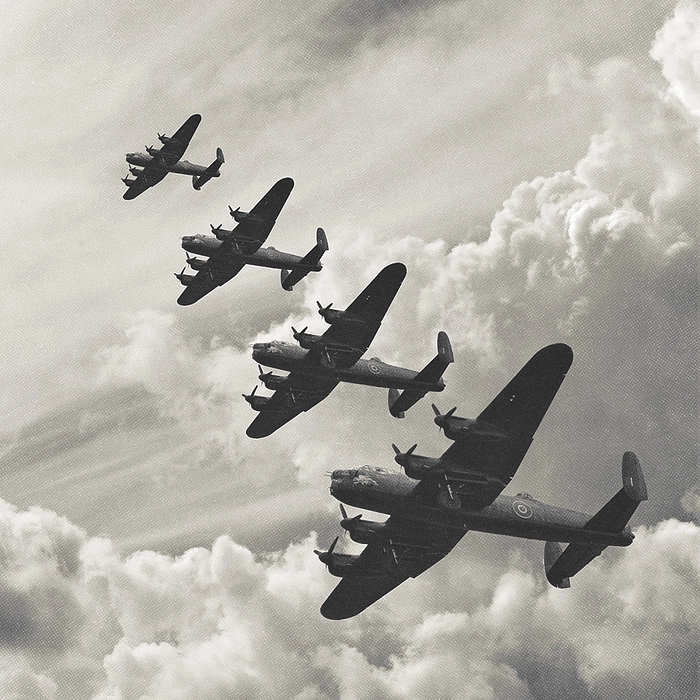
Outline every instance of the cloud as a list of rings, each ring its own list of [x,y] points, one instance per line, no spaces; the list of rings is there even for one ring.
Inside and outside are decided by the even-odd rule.
[[[420,696],[558,698],[563,687],[580,688],[579,697],[653,697],[688,698],[693,694],[692,658],[698,628],[697,619],[700,530],[696,524],[671,520],[637,531],[637,539],[628,550],[609,549],[578,576],[568,592],[547,586],[541,569],[533,573],[524,560],[513,560],[483,601],[472,598],[462,573],[471,563],[467,548],[458,548],[446,560],[414,582],[408,582],[357,618],[340,624],[323,619],[317,609],[334,583],[311,551],[317,544],[314,533],[279,552],[261,558],[224,535],[209,548],[193,548],[175,557],[144,550],[120,556],[109,540],[91,538],[61,517],[38,508],[23,512],[3,502],[0,506],[0,547],[4,555],[1,579],[5,611],[31,610],[33,626],[23,623],[20,635],[8,635],[7,612],[2,613],[4,637],[0,643],[0,686],[9,692],[44,698],[83,698],[298,697],[302,698],[375,697],[407,698]],[[439,595],[422,595],[433,587]],[[675,655],[666,655],[671,642]]]
[[[700,12],[696,4],[689,0],[682,0],[676,5],[673,17],[667,21],[657,33],[655,42],[650,53],[652,57],[661,64],[662,71],[669,84],[669,92],[676,98],[696,117],[700,117],[700,95],[698,89],[700,78]]]

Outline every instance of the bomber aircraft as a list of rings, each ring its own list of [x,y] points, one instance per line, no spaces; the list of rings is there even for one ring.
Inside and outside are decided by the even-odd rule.
[[[208,259],[187,256],[187,264],[198,272],[194,275],[185,274],[185,268],[175,275],[186,288],[177,300],[179,305],[191,305],[217,287],[224,284],[238,274],[244,266],[250,265],[281,269],[281,284],[284,290],[289,291],[310,272],[316,272],[322,269],[320,259],[329,248],[324,230],[318,227],[316,245],[303,257],[279,251],[272,247],[261,248],[272,228],[294,185],[292,178],[283,178],[277,182],[248,213],[229,207],[230,213],[237,225],[230,231],[210,224],[212,235],[202,234],[182,237],[182,247],[186,252],[207,256]]]
[[[339,469],[332,472],[330,493],[344,504],[390,515],[384,523],[365,519],[360,514],[350,518],[341,504],[342,525],[354,541],[368,545],[358,556],[334,552],[338,537],[327,552],[315,552],[331,574],[343,578],[320,608],[323,617],[342,620],[356,615],[410,577],[416,577],[447,555],[469,529],[545,541],[544,563],[547,580],[555,587],[569,588],[570,578],[609,546],[629,546],[634,537],[627,523],[640,502],[648,498],[640,463],[632,452],[625,452],[622,461],[623,488],[593,516],[541,503],[525,493],[509,496],[500,494],[515,474],[572,361],[572,351],[566,344],[553,344],[538,351],[475,420],[454,416],[455,408],[445,414],[436,411],[435,421],[454,442],[438,459],[413,454],[417,445],[402,453],[394,444],[395,461],[404,468],[404,474],[367,466],[356,469]],[[571,543],[563,551],[560,542]]]
[[[158,133],[158,140],[163,144],[162,148],[146,147],[146,153],[128,153],[125,160],[130,164],[129,172],[136,177],[132,180],[128,176],[122,180],[128,189],[122,197],[129,201],[161,181],[169,172],[191,175],[194,189],[198,190],[212,178],[220,176],[220,168],[224,161],[222,149],[217,148],[215,161],[208,166],[196,165],[180,159],[187,148],[194,133],[199,125],[202,117],[198,114],[194,114],[170,137]]]
[[[330,394],[340,381],[389,388],[389,401],[392,414],[399,417],[429,391],[443,391],[445,384],[441,377],[447,367],[454,359],[448,335],[441,331],[438,335],[438,354],[420,373],[387,364],[376,358],[368,360],[360,359],[371,343],[406,274],[406,267],[400,263],[393,263],[384,268],[345,310],[336,310],[317,302],[319,315],[331,326],[321,336],[291,328],[300,347],[278,340],[253,345],[253,359],[262,365],[290,372],[287,376],[266,372],[260,367],[259,379],[267,388],[277,390],[271,397],[255,396],[255,388],[250,395],[243,395],[253,409],[260,412],[245,432],[250,438],[266,437],[299,414],[310,409]]]

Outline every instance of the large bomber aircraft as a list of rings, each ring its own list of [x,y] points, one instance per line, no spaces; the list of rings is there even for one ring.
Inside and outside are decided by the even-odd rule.
[[[565,344],[555,344],[538,351],[491,403],[475,420],[456,417],[455,408],[443,415],[436,409],[435,421],[454,442],[438,459],[414,454],[416,444],[403,454],[395,445],[395,461],[404,468],[404,474],[371,467],[335,470],[331,476],[330,493],[342,503],[390,515],[384,523],[364,519],[361,514],[350,518],[341,504],[342,525],[354,541],[368,545],[358,556],[334,552],[337,537],[327,552],[315,551],[331,574],[343,578],[320,608],[324,618],[343,619],[355,616],[408,578],[418,576],[449,553],[467,531],[472,530],[545,541],[544,563],[547,580],[555,587],[569,588],[570,579],[608,546],[629,546],[634,537],[627,523],[640,502],[648,498],[640,463],[632,452],[625,452],[622,461],[623,488],[594,516],[541,503],[525,493],[509,496],[500,494],[513,477],[572,362],[572,350]],[[563,551],[560,542],[571,543]]]
[[[163,144],[162,148],[146,147],[146,153],[128,153],[125,160],[130,164],[129,171],[136,179],[122,178],[128,189],[122,197],[127,200],[133,199],[143,192],[161,181],[170,172],[191,175],[194,189],[198,190],[213,177],[219,177],[221,166],[224,162],[224,156],[221,149],[217,147],[216,158],[209,166],[196,165],[180,159],[187,148],[194,133],[199,125],[202,117],[198,114],[194,114],[170,137],[158,133],[158,140]]]
[[[208,260],[187,256],[187,265],[198,271],[196,275],[185,274],[185,268],[175,275],[186,288],[177,300],[179,305],[191,305],[217,287],[224,284],[238,274],[244,266],[250,265],[281,269],[281,287],[288,292],[310,272],[318,272],[323,268],[319,260],[328,249],[327,238],[322,228],[317,228],[317,244],[303,257],[279,251],[272,247],[260,248],[269,234],[294,185],[292,178],[283,178],[277,182],[248,213],[229,207],[230,213],[237,225],[231,230],[222,229],[222,225],[210,226],[212,235],[202,234],[182,237],[182,247],[186,252],[206,256]]]
[[[253,345],[253,359],[262,365],[290,372],[287,376],[264,372],[261,366],[259,378],[267,388],[277,390],[271,397],[256,396],[254,391],[244,397],[259,414],[245,432],[249,437],[257,438],[268,436],[300,413],[308,410],[325,398],[341,381],[389,388],[390,411],[398,418],[429,391],[443,391],[445,384],[441,377],[447,367],[454,359],[447,333],[438,333],[438,354],[422,371],[418,372],[386,364],[375,358],[368,360],[360,359],[371,343],[406,274],[406,267],[400,263],[393,263],[383,269],[344,311],[319,304],[319,313],[330,326],[321,336],[292,329],[299,346],[277,340]]]

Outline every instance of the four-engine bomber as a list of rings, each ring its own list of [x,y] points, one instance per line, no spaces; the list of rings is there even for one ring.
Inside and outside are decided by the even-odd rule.
[[[410,577],[416,577],[448,554],[468,530],[545,541],[544,566],[548,581],[558,588],[569,588],[570,578],[610,546],[629,546],[635,538],[627,522],[647,495],[642,469],[634,453],[625,451],[622,461],[622,488],[595,516],[545,504],[522,492],[513,497],[502,493],[520,465],[571,364],[574,354],[566,344],[553,344],[538,351],[476,419],[455,416],[456,406],[444,414],[432,403],[435,423],[453,443],[439,458],[416,454],[417,443],[404,452],[391,445],[403,473],[370,466],[332,471],[330,493],[340,501],[341,525],[355,542],[367,545],[360,555],[336,552],[337,536],[327,551],[314,550],[331,574],[342,579],[321,607],[321,613],[332,620],[355,616]],[[296,345],[278,340],[253,344],[253,359],[258,362],[260,383],[275,393],[270,397],[256,395],[257,386],[244,398],[259,414],[245,432],[252,438],[265,437],[321,401],[341,382],[389,388],[389,413],[399,418],[428,392],[444,390],[442,375],[454,358],[447,333],[439,331],[437,355],[419,372],[384,363],[378,358],[362,359],[407,273],[404,264],[394,263],[385,267],[344,311],[317,302],[319,315],[330,327],[321,335],[291,328]],[[329,245],[323,228],[316,229],[316,245],[303,257],[263,246],[294,186],[292,178],[282,178],[248,212],[228,207],[235,226],[210,225],[210,234],[199,233],[181,238],[187,265],[175,276],[185,288],[177,302],[188,306],[235,276],[246,265],[280,269],[280,285],[288,292],[310,272],[318,272]],[[146,147],[145,153],[129,153],[126,157],[132,177],[122,179],[127,186],[123,199],[133,199],[171,173],[190,174],[195,191],[219,174],[225,157],[218,147],[215,161],[206,167],[180,160],[202,118],[193,114],[172,137],[157,134],[163,148]],[[344,504],[389,515],[386,521],[368,520],[361,514],[349,516]],[[283,376],[263,369],[262,365],[290,373]],[[188,265],[197,274],[185,274]]]
[[[198,274],[186,274],[184,269],[175,275],[186,288],[177,300],[179,305],[191,305],[216,288],[233,278],[247,265],[281,269],[281,286],[287,291],[291,291],[294,285],[311,272],[318,272],[323,268],[319,260],[328,249],[328,242],[323,228],[317,228],[316,245],[303,257],[279,251],[272,247],[261,248],[274,225],[294,186],[292,178],[283,178],[277,182],[248,213],[229,207],[229,212],[237,224],[233,229],[210,225],[211,234],[200,234],[182,237],[182,247],[187,253],[186,263]],[[190,257],[189,253],[204,256],[208,259]]]
[[[345,382],[390,388],[389,404],[392,414],[399,417],[429,391],[442,391],[445,385],[441,375],[454,360],[449,338],[445,332],[438,333],[438,355],[419,372],[383,363],[377,358],[366,360],[361,359],[374,337],[406,274],[405,265],[395,262],[383,269],[345,310],[336,310],[318,303],[318,313],[331,326],[321,335],[308,333],[306,327],[300,331],[292,328],[293,336],[300,347],[278,340],[254,344],[253,359],[260,364],[291,373],[285,376],[260,371],[259,379],[268,388],[276,390],[271,397],[255,396],[254,392],[244,397],[259,415],[247,429],[247,436],[258,438],[267,436],[302,412],[310,409],[326,397],[341,381]]]
[[[526,452],[571,363],[573,355],[568,345],[556,344],[540,349],[475,420],[454,416],[456,408],[443,415],[434,405],[435,421],[455,443],[437,458],[415,455],[416,444],[403,453],[394,444],[395,460],[404,469],[404,474],[377,467],[335,470],[331,476],[330,493],[342,503],[390,515],[384,523],[365,519],[360,515],[349,517],[343,506],[341,525],[355,541],[368,544],[359,556],[334,552],[337,539],[327,552],[315,552],[331,573],[343,579],[320,608],[323,615],[334,620],[354,616],[410,577],[415,577],[447,555],[468,530],[546,541],[544,562],[547,579],[554,587],[569,588],[571,577],[609,546],[628,546],[634,540],[628,522],[640,502],[648,497],[639,461],[633,453],[625,452],[622,462],[623,488],[594,516],[541,503],[523,492],[513,497],[501,493],[513,477]],[[563,550],[560,542],[571,543]]]
[[[209,180],[220,176],[220,169],[224,162],[223,151],[217,147],[215,160],[208,166],[197,165],[181,159],[201,121],[200,114],[194,114],[188,118],[172,137],[157,134],[163,148],[145,147],[145,152],[135,152],[126,154],[126,160],[129,165],[129,172],[134,178],[127,177],[122,180],[128,189],[122,197],[127,200],[133,199],[165,178],[168,173],[178,173],[192,176],[193,189],[198,190]]]

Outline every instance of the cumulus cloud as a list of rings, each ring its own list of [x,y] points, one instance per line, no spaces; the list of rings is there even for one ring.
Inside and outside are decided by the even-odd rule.
[[[0,683],[7,697],[68,698],[214,698],[241,697],[356,698],[471,697],[560,698],[562,689],[580,688],[579,697],[691,698],[696,687],[692,669],[698,626],[697,619],[700,531],[697,525],[671,520],[638,531],[636,541],[626,551],[608,550],[577,577],[570,591],[549,588],[541,571],[533,572],[522,559],[500,577],[484,602],[472,599],[461,575],[450,575],[471,565],[466,546],[415,582],[408,582],[357,618],[341,623],[324,620],[317,609],[335,582],[312,553],[317,541],[314,533],[279,552],[261,558],[224,535],[209,548],[193,548],[174,558],[147,550],[120,556],[109,540],[91,538],[64,519],[40,508],[23,512],[2,501],[0,509],[0,543],[3,553],[3,638],[0,642]],[[10,625],[26,609],[33,624]],[[671,642],[675,653],[671,661],[666,652]],[[432,586],[439,595],[422,596]]]
[[[700,83],[700,11],[696,3],[691,0],[682,0],[676,6],[673,17],[658,31],[654,45],[651,51],[651,56],[661,63],[663,73],[669,84],[669,91],[676,98],[696,117],[700,116],[700,91],[697,87]]]
[[[94,261],[108,242],[123,294],[115,295],[100,266],[83,270],[88,299],[113,295],[125,321],[95,319],[100,338],[71,299],[83,290],[56,284],[54,242],[20,253],[33,262],[45,260],[45,274],[67,314],[58,321],[45,293],[31,327],[18,322],[39,356],[56,326],[91,360],[50,369],[77,386],[71,410],[29,424],[3,446],[3,477],[26,502],[49,502],[60,491],[91,533],[120,528],[108,519],[117,510],[131,555],[46,510],[0,507],[0,696],[50,698],[296,697],[301,699],[386,697],[669,698],[689,700],[697,695],[698,526],[669,516],[697,512],[697,289],[700,171],[697,7],[683,1],[654,39],[653,64],[628,57],[560,57],[543,73],[546,89],[528,92],[532,101],[569,97],[594,101],[603,113],[587,148],[554,173],[524,176],[483,230],[443,211],[466,208],[472,181],[496,182],[455,163],[471,159],[453,144],[471,138],[467,127],[494,111],[507,120],[504,97],[533,65],[500,63],[503,44],[460,52],[455,31],[437,45],[460,84],[436,81],[430,61],[436,46],[409,41],[410,15],[405,15],[401,39],[359,51],[366,34],[352,25],[333,47],[333,62],[299,69],[319,45],[310,28],[289,51],[250,41],[256,26],[240,23],[230,62],[213,72],[210,64],[186,80],[168,75],[175,101],[195,93],[204,105],[216,103],[203,84],[238,90],[247,75],[240,66],[271,54],[244,93],[249,108],[237,117],[249,143],[240,160],[257,194],[261,163],[296,164],[305,153],[306,186],[285,212],[295,224],[311,202],[326,216],[337,209],[356,213],[335,217],[326,268],[289,297],[262,295],[264,270],[233,297],[215,293],[194,311],[171,310],[175,292],[162,286],[153,264],[187,225],[149,203],[116,216],[96,238],[94,217],[80,229],[79,244],[62,252],[72,262]],[[629,550],[608,550],[577,576],[570,592],[548,588],[541,571],[541,547],[505,544],[505,565],[475,534],[424,577],[410,581],[354,620],[330,624],[317,611],[334,582],[312,554],[317,538],[309,529],[336,526],[323,470],[391,459],[390,442],[421,443],[421,452],[440,454],[446,442],[431,430],[423,401],[401,423],[387,417],[385,391],[341,385],[324,403],[263,442],[242,437],[253,415],[238,394],[256,383],[247,343],[259,338],[288,337],[292,322],[322,331],[314,301],[345,305],[382,266],[398,259],[407,263],[410,272],[372,347],[370,354],[417,369],[433,355],[436,331],[448,330],[458,355],[438,404],[474,416],[539,346],[562,340],[574,346],[575,363],[517,478],[548,501],[594,511],[618,486],[620,453],[632,447],[644,463],[651,499],[634,517],[646,523]],[[140,549],[143,539],[180,543],[184,531],[197,540],[226,530],[234,519],[277,540],[251,548],[228,536],[175,556]],[[507,158],[476,160],[478,167],[502,169],[509,184],[523,143]],[[370,12],[369,21],[381,29],[398,11]],[[447,9],[461,31],[467,24],[459,3]],[[266,93],[253,96],[266,71],[277,76]],[[445,31],[434,10],[424,9],[420,18]],[[88,404],[79,394],[88,387],[105,399]],[[260,116],[257,133],[244,125],[253,113]],[[461,115],[454,124],[437,120],[435,114]],[[197,16],[200,33],[215,15]],[[131,226],[153,238],[122,235]],[[300,481],[315,491],[294,496]],[[282,119],[286,145],[276,147]],[[393,85],[410,86],[394,100]],[[405,131],[393,128],[413,113]],[[342,77],[344,100],[335,98]]]

